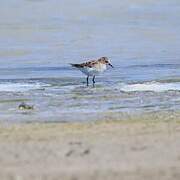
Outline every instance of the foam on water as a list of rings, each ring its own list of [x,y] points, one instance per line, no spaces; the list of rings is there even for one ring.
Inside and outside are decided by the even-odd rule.
[[[22,83],[18,82],[3,82],[5,83],[0,83],[0,92],[23,92],[31,90],[35,90],[42,89],[46,87],[50,86],[50,85],[42,83],[36,82],[30,83],[26,82],[28,83],[23,82],[25,83],[21,82]]]
[[[180,82],[172,82],[168,83],[168,82],[165,83],[153,81],[152,82],[148,82],[131,84],[121,83],[118,85],[118,89],[125,92],[134,92],[136,91],[141,92],[150,91],[157,92],[176,91],[180,91]],[[48,87],[52,87],[52,88],[51,89],[52,91],[55,87],[55,90],[59,89],[59,91],[63,89],[70,90],[71,90],[77,86],[78,85],[67,85],[59,87],[57,86],[54,87],[51,86],[51,84],[40,82],[0,82],[0,92],[24,92],[32,90],[38,90],[43,89]]]
[[[136,91],[140,92],[147,91],[159,92],[172,91],[180,91],[180,82],[172,83],[167,83],[151,82],[146,82],[148,83],[144,83],[130,84],[123,84],[123,85],[121,84],[120,90],[127,92],[132,92]]]

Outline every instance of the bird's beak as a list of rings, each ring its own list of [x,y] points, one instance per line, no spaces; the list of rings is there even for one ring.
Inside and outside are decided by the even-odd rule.
[[[112,67],[113,68],[115,67],[110,63],[108,65]]]

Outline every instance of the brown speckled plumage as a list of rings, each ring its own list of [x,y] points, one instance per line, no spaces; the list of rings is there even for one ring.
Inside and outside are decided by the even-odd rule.
[[[108,63],[108,58],[106,57],[102,57],[97,60],[94,60],[88,61],[84,63],[78,64],[70,64],[74,67],[79,68],[88,67],[90,68],[95,67],[93,66],[99,63],[105,64]]]

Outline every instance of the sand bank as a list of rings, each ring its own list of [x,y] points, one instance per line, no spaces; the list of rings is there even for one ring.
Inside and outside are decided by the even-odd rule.
[[[180,179],[180,119],[177,118],[165,121],[161,120],[146,120],[108,121],[81,123],[42,123],[20,124],[0,124],[0,174],[1,180],[19,180],[23,179],[32,180],[50,180],[54,179],[73,180],[86,180],[113,179],[142,180],[147,179],[152,180],[167,179],[171,180]]]

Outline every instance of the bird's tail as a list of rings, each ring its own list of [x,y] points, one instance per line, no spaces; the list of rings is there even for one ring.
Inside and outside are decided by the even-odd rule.
[[[69,64],[73,67],[80,68],[81,67],[80,64],[71,64],[71,63]]]

